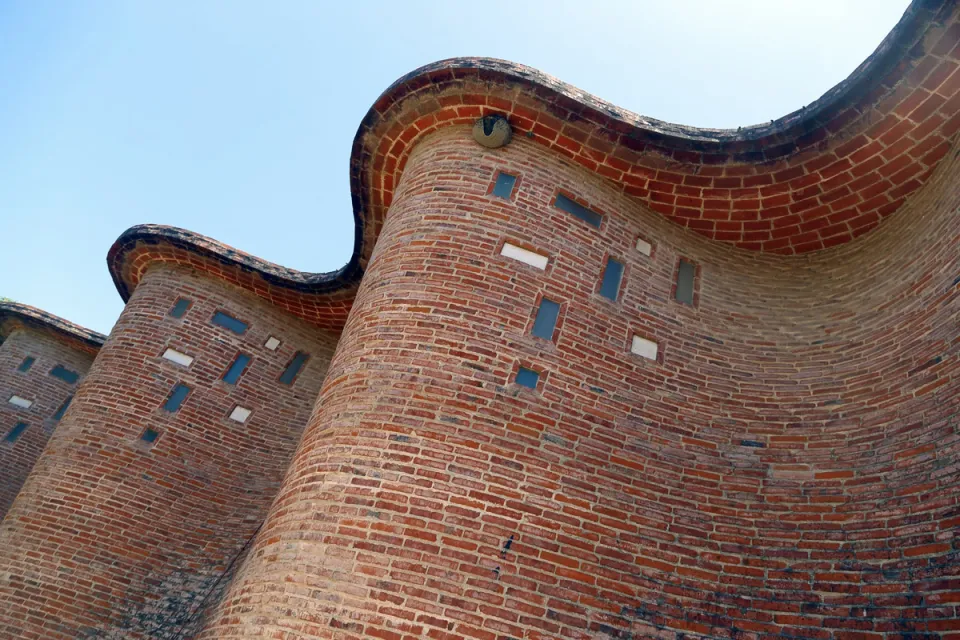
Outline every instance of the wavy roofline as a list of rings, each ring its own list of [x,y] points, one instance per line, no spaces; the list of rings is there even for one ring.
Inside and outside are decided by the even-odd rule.
[[[384,91],[365,115],[355,136],[350,161],[350,179],[355,232],[353,255],[342,268],[327,273],[305,272],[281,266],[188,230],[162,225],[139,225],[126,230],[110,249],[107,259],[111,275],[123,300],[128,300],[137,283],[124,268],[135,246],[167,245],[261,279],[272,287],[307,294],[325,294],[354,287],[359,281],[393,193],[379,184],[385,165],[402,170],[408,148],[383,154],[386,127],[405,99],[422,100],[418,90],[467,77],[494,87],[517,86],[536,94],[538,98],[594,125],[613,131],[641,154],[652,148],[661,154],[672,150],[706,166],[729,161],[763,166],[803,150],[804,139],[812,139],[826,128],[846,125],[857,106],[879,101],[889,88],[883,82],[900,68],[904,74],[925,52],[919,40],[937,19],[952,12],[957,0],[913,0],[897,24],[872,54],[849,75],[812,103],[765,124],[729,129],[696,128],[645,117],[614,105],[528,66],[490,58],[453,58],[425,65],[399,78]],[[415,125],[412,140],[425,133]],[[402,124],[409,128],[414,119],[407,117]],[[464,123],[461,117],[442,126]],[[389,181],[397,183],[392,173]]]
[[[86,346],[98,349],[103,346],[107,336],[81,326],[57,316],[32,306],[14,302],[5,302],[0,302],[0,328],[9,319],[18,320],[31,327],[51,331],[63,337],[80,342]]]

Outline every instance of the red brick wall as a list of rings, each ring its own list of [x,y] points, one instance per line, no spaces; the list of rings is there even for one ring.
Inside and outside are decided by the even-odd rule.
[[[306,424],[336,340],[251,295],[180,267],[159,266],[145,274],[62,422],[0,528],[0,637],[63,639],[85,638],[188,638],[229,577],[223,575],[262,521]],[[308,351],[312,357],[292,387],[277,381],[295,351]],[[240,350],[254,358],[235,388],[221,381],[222,374]],[[251,324],[242,337],[209,323],[219,309]],[[160,408],[178,381],[194,388],[179,411],[171,415]],[[188,369],[159,357],[168,346],[196,358]],[[241,425],[226,418],[236,403],[254,410],[249,420]],[[167,313],[181,295],[194,302],[182,320]],[[138,440],[147,426],[162,434],[151,448]],[[262,346],[271,334],[283,341],[275,353]]]
[[[764,256],[718,245],[667,222],[586,171],[520,137],[502,151],[483,150],[460,126],[431,135],[411,155],[311,421],[267,521],[203,638],[641,638],[957,638],[960,600],[960,441],[957,418],[960,335],[958,167],[954,152],[928,187],[874,234],[834,250],[798,258]],[[555,343],[529,336],[537,300],[543,295],[564,303]],[[699,265],[697,307],[679,305],[670,297],[680,256]],[[605,216],[599,231],[550,206],[558,188],[576,196]],[[596,294],[606,255],[624,258],[626,283],[616,304]],[[551,264],[542,272],[497,255],[504,239],[549,254]],[[497,168],[520,175],[519,191],[509,203],[487,194]],[[634,332],[659,342],[660,363],[629,354]],[[511,382],[518,364],[544,372],[536,392]],[[633,250],[639,234],[655,244],[652,259]]]
[[[69,347],[66,342],[44,331],[28,327],[10,320],[11,325],[16,324],[0,347],[0,521],[3,518],[58,423],[53,417],[66,400],[75,393],[78,383],[72,384],[50,375],[50,371],[58,364],[82,376],[88,370],[94,357],[83,351]],[[6,437],[18,422],[24,422],[29,426],[15,442],[6,442]],[[19,408],[7,402],[13,394],[34,402],[29,409]],[[17,370],[28,356],[36,359],[29,371],[23,372]]]

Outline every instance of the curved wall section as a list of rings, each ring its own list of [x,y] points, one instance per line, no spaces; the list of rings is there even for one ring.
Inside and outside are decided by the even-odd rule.
[[[81,341],[65,338],[56,332],[25,323],[22,319],[7,316],[0,310],[0,425],[0,520],[5,515],[61,418],[82,377],[91,367],[97,348]]]
[[[190,637],[229,579],[229,573],[260,524],[276,492],[308,418],[335,345],[335,339],[244,292],[182,267],[158,265],[144,274],[68,411],[0,528],[0,636],[51,640],[83,637],[167,639]],[[310,356],[295,374],[285,374],[299,352]]]
[[[577,165],[521,138],[500,151],[483,150],[458,126],[425,138],[410,156],[306,434],[262,531],[202,638],[749,638],[940,638],[956,632],[960,510],[957,359],[960,346],[960,223],[956,151],[903,212],[866,238],[823,254],[785,260],[720,246],[667,222]],[[680,260],[693,266],[692,305],[676,302]],[[625,266],[615,301],[602,294],[610,258]],[[602,217],[592,224],[557,207],[559,192]],[[536,315],[544,300],[560,303],[554,330],[544,332]],[[498,170],[518,178],[507,200],[492,194]],[[635,335],[657,344],[654,359],[630,353]],[[517,384],[519,366],[539,374],[536,383]],[[515,249],[502,256],[504,242],[547,258],[546,265]]]

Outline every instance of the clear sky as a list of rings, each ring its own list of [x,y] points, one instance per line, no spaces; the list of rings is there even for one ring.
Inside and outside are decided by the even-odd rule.
[[[618,105],[650,117],[694,126],[733,127],[769,121],[813,101],[860,64],[897,22],[908,0],[662,0],[364,1],[88,1],[0,0],[0,222],[2,229],[0,294],[41,308],[101,332],[108,333],[123,307],[105,266],[106,251],[121,232],[138,223],[162,223],[188,228],[282,265],[309,271],[330,271],[346,263],[352,248],[348,163],[353,136],[368,107],[394,79],[428,62],[455,56],[494,56],[533,66]]]

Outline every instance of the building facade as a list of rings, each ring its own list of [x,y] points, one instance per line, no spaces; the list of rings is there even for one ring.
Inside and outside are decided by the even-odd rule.
[[[279,267],[184,230],[148,225],[125,232],[108,253],[108,265],[126,306],[0,527],[0,635],[26,638],[383,639],[710,638],[960,639],[960,157],[960,24],[955,2],[915,2],[870,60],[820,100],[771,124],[731,131],[699,130],[643,119],[526,67],[489,59],[453,59],[416,70],[387,89],[361,123],[350,162],[357,236],[354,257],[340,272],[313,275]]]

